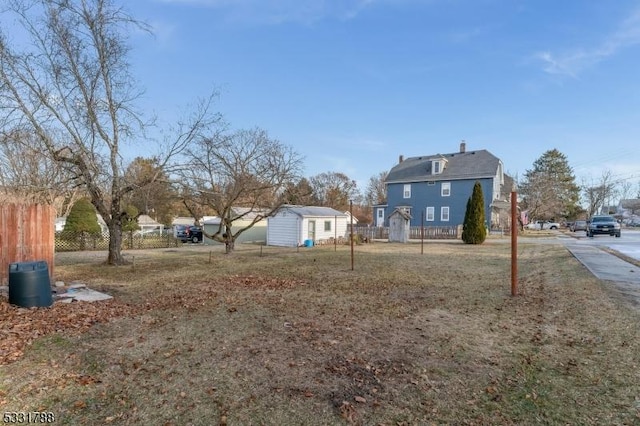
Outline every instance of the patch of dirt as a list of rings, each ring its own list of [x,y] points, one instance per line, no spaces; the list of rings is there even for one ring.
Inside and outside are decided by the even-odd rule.
[[[409,374],[409,370],[403,362],[387,360],[369,362],[359,357],[347,358],[337,355],[327,362],[324,370],[332,376],[331,382],[342,384],[341,388],[331,391],[328,396],[331,403],[341,416],[351,422],[356,421],[359,406],[365,406],[376,407],[380,406],[379,400],[385,389],[385,380],[392,377],[396,381],[401,376]]]

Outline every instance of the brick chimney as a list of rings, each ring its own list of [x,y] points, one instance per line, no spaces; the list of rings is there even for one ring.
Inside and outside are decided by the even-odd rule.
[[[402,163],[404,159],[403,155],[399,155],[399,163]]]
[[[461,153],[465,153],[466,151],[466,144],[464,140],[462,140],[460,144],[460,148],[459,152]]]

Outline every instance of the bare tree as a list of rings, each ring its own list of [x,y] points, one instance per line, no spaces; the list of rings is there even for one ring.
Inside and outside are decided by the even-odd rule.
[[[386,203],[387,198],[386,187],[385,181],[387,176],[388,172],[384,171],[370,177],[366,190],[365,199],[369,207],[375,204],[381,204]]]
[[[220,131],[211,137],[200,139],[188,153],[188,167],[181,170],[179,182],[183,187],[184,203],[196,218],[201,217],[202,212],[207,209],[218,215],[221,220],[217,231],[212,234],[204,233],[207,237],[225,244],[227,254],[232,252],[237,238],[256,223],[275,212],[283,203],[281,194],[287,185],[298,178],[301,170],[301,158],[292,149],[269,137],[265,131],[260,129],[238,131],[229,135]],[[249,225],[237,229],[233,228],[233,223],[243,218],[249,220]]]
[[[288,183],[281,196],[282,203],[296,205],[313,205],[317,204],[313,189],[307,179],[303,177],[297,182]]]
[[[14,129],[34,135],[54,161],[64,164],[77,184],[84,189],[109,228],[109,243],[108,264],[121,264],[125,262],[121,254],[122,224],[127,215],[122,206],[123,196],[136,187],[125,180],[126,163],[122,156],[122,148],[126,143],[142,142],[145,124],[140,113],[135,110],[135,102],[142,94],[130,72],[128,34],[133,28],[148,31],[148,27],[114,5],[111,0],[7,0],[5,11],[24,31],[26,42],[12,44],[3,31],[0,36],[0,129]],[[162,168],[171,157],[180,154],[195,137],[217,119],[208,112],[213,101],[210,97],[202,103],[188,122],[178,124],[177,135],[173,141],[169,141],[159,156],[159,164]],[[151,175],[146,182],[135,182],[138,187],[152,183],[158,175]]]
[[[131,183],[134,189],[125,197],[127,204],[135,207],[139,214],[147,214],[164,224],[171,224],[172,211],[171,213],[172,202],[178,198],[166,173],[160,166],[157,158],[147,158],[137,157],[129,166],[126,171],[125,175],[127,182]],[[149,184],[144,184],[149,181],[153,182]]]
[[[610,170],[606,170],[602,174],[600,178],[596,181],[592,179],[590,182],[583,182],[582,188],[585,199],[587,203],[587,214],[590,216],[596,213],[609,204],[612,199],[616,196],[618,183],[613,179],[613,175]]]
[[[324,172],[310,178],[310,183],[313,189],[315,196],[319,203],[323,206],[331,207],[337,210],[346,211],[349,207],[351,201],[357,204],[361,201],[361,195],[358,190],[356,182],[343,173],[339,172]]]
[[[53,205],[58,215],[64,215],[73,203],[81,194],[80,188],[75,187],[71,181],[72,174],[60,164],[56,163],[46,152],[41,149],[39,142],[32,134],[20,132],[11,132],[0,136],[0,191],[4,192],[4,199],[18,200]]]

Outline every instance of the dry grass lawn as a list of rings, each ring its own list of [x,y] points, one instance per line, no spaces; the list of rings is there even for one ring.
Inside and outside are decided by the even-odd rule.
[[[193,247],[132,253],[136,264],[117,268],[100,266],[101,258],[77,259],[59,254],[56,267],[57,279],[83,281],[92,288],[114,294],[117,316],[80,333],[67,329],[38,338],[18,361],[0,367],[0,403],[3,411],[52,411],[64,425],[316,425],[345,424],[384,425],[467,424],[472,425],[519,424],[640,424],[640,317],[638,311],[607,284],[596,279],[561,246],[520,242],[520,296],[510,297],[510,247],[491,239],[479,247],[453,242],[426,243],[423,255],[418,244],[401,245],[380,243],[356,246],[354,272],[351,268],[348,246],[292,250],[240,245],[234,255],[225,256],[219,248]]]

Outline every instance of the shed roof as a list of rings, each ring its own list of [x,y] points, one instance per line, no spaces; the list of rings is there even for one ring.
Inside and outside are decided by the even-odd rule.
[[[385,181],[386,183],[452,180],[483,178],[489,178],[495,176],[498,170],[500,160],[492,154],[486,150],[478,150],[461,153],[439,154],[424,156],[407,158],[392,168],[389,173]],[[433,174],[431,169],[433,160],[441,160],[446,159],[446,166],[441,174]]]
[[[278,214],[284,210],[295,214],[301,217],[347,217],[346,214],[335,209],[329,207],[313,206],[304,206],[288,205],[284,205],[278,210]]]
[[[390,213],[388,217],[390,218],[393,216],[399,215],[406,220],[410,220],[412,217],[407,211],[401,208],[397,208],[392,212]]]

